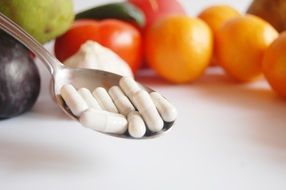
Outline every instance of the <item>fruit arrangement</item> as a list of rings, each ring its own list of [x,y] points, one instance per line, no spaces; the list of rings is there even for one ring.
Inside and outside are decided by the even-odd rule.
[[[148,69],[153,69],[158,76],[174,84],[192,82],[201,77],[208,66],[222,67],[227,74],[237,82],[249,82],[255,80],[263,74],[275,92],[283,97],[286,97],[286,59],[282,49],[286,46],[286,33],[277,33],[284,30],[284,17],[279,13],[283,11],[283,6],[279,6],[271,1],[273,5],[264,0],[255,0],[247,11],[249,14],[241,13],[234,8],[227,5],[213,5],[204,9],[195,17],[188,16],[182,5],[178,0],[127,0],[123,2],[110,3],[94,7],[76,14],[73,11],[73,4],[71,0],[59,0],[56,5],[52,0],[45,1],[33,0],[24,3],[20,0],[0,1],[0,11],[22,27],[40,42],[45,43],[55,38],[54,52],[57,58],[65,64],[78,65],[94,69],[104,68],[104,64],[110,63],[108,67],[111,68],[114,62],[121,62],[124,67],[129,66],[132,73],[128,76],[135,75],[146,64]],[[38,92],[39,85],[34,85],[34,99],[28,101],[32,105]],[[26,52],[22,55],[25,62],[34,62]],[[35,81],[39,81],[38,72],[31,63],[34,74]],[[83,50],[91,40],[95,42],[94,47]],[[107,56],[100,56],[95,52],[91,57],[94,48]],[[0,64],[5,64],[2,58],[6,56],[3,51],[0,58]],[[8,79],[1,75],[2,84]],[[80,59],[81,63],[77,64],[70,63]],[[98,60],[95,64],[91,64],[92,60]],[[266,10],[267,6],[271,8],[271,12]],[[14,116],[10,114],[2,117]],[[15,40],[15,44],[21,45]],[[31,106],[23,106],[27,109]]]
[[[76,20],[69,30],[64,34],[56,39],[55,44],[55,54],[60,61],[64,62],[69,57],[79,50],[80,46],[89,40],[93,40],[110,49],[119,55],[124,60],[128,63],[135,75],[142,66],[146,49],[144,48],[146,39],[145,38],[148,28],[162,18],[173,15],[184,15],[186,14],[183,8],[179,2],[175,0],[158,0],[154,1],[144,0],[131,0],[126,2],[113,3],[97,6],[79,13],[75,16]]]
[[[75,16],[76,20],[70,29],[64,34],[56,39],[55,46],[55,54],[63,62],[78,51],[81,45],[89,40],[93,40],[110,49],[125,61],[131,68],[136,77],[136,71],[142,68],[144,62],[158,75],[164,79],[172,83],[180,83],[193,82],[203,75],[208,66],[217,66],[222,67],[229,76],[238,82],[249,82],[255,80],[264,73],[269,83],[278,94],[285,96],[278,88],[286,88],[282,85],[275,85],[268,75],[269,71],[263,68],[262,64],[266,58],[266,52],[272,51],[267,49],[279,35],[276,29],[274,28],[275,24],[253,15],[241,13],[231,6],[225,5],[213,5],[202,10],[197,17],[189,17],[178,0],[129,0],[124,2],[101,5],[79,13]],[[252,12],[259,2],[254,1],[248,11]],[[280,65],[282,76],[286,75],[285,70]],[[284,55],[280,53],[275,60]]]

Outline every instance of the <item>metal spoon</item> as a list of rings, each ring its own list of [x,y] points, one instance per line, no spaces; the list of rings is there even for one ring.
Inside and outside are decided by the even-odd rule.
[[[119,81],[122,76],[104,71],[88,69],[74,68],[68,67],[64,65],[49,52],[38,42],[30,35],[27,33],[19,26],[4,15],[0,12],[0,28],[18,40],[35,54],[45,65],[51,74],[52,76],[51,87],[50,91],[56,103],[68,116],[77,121],[79,121],[77,117],[73,115],[62,99],[60,93],[60,88],[65,84],[72,84],[75,88],[79,88],[84,87],[92,90],[98,87],[103,87],[108,89],[114,85],[119,85]],[[169,123],[165,123],[163,130],[157,133],[149,132],[141,139],[155,137],[165,132],[170,129],[174,122]],[[109,135],[124,138],[132,138],[128,134],[118,135],[117,134],[103,133]],[[148,92],[152,92],[153,90],[149,88],[142,85]]]

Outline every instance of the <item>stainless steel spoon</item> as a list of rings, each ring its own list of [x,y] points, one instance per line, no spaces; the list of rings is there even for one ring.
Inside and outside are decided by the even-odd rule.
[[[45,65],[51,74],[52,76],[51,87],[50,91],[57,105],[69,116],[77,121],[79,121],[77,117],[73,115],[62,99],[60,95],[60,88],[65,84],[72,84],[75,88],[79,88],[84,87],[92,90],[98,87],[103,87],[107,89],[114,85],[118,85],[122,76],[111,73],[103,71],[97,70],[88,69],[74,68],[68,67],[64,65],[49,52],[38,42],[30,35],[27,33],[19,26],[4,15],[0,12],[0,28],[18,40],[35,54]],[[149,138],[158,136],[170,129],[174,122],[169,123],[165,123],[163,130],[157,133],[149,132],[141,139]],[[132,138],[127,134],[119,135],[107,133],[103,133],[109,135],[124,138]],[[142,85],[148,92],[152,92],[153,90]]]

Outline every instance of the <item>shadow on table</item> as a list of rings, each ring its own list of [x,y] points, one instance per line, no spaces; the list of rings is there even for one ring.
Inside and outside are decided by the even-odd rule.
[[[181,85],[185,88],[190,88],[190,93],[196,93],[196,95],[202,97],[207,101],[220,106],[229,107],[229,110],[234,109],[239,109],[239,111],[243,111],[251,117],[253,115],[261,119],[246,125],[249,126],[246,136],[247,136],[247,140],[257,143],[264,147],[270,147],[278,150],[283,156],[283,160],[286,161],[286,101],[276,95],[270,88],[266,86],[264,79],[260,79],[254,83],[241,84],[234,81],[226,75],[225,75],[221,69],[211,69],[205,75],[195,82]],[[172,86],[173,84],[167,82],[154,75],[154,72],[146,71],[137,77],[139,81],[148,85],[149,84],[155,87],[157,86],[161,87],[168,86]],[[225,114],[222,118],[227,116]],[[188,92],[185,89],[184,92]]]
[[[248,116],[240,119],[246,119],[254,116],[261,119],[255,121],[251,120],[247,125],[248,129],[246,136],[247,140],[257,143],[264,148],[270,148],[277,151],[277,154],[269,155],[273,157],[276,156],[278,160],[286,161],[286,100],[279,97],[269,88],[265,86],[265,81],[260,80],[253,85],[253,83],[243,84],[236,83],[223,74],[208,74],[196,83],[191,88],[195,88],[199,96],[203,96],[207,100],[223,106],[229,106],[229,110],[234,109],[239,109],[239,111],[244,111],[244,114]],[[227,118],[227,115],[222,116]]]
[[[40,96],[37,101],[33,108],[32,107],[31,113],[35,115],[37,118],[41,119],[41,118],[45,119],[62,120],[68,120],[69,118],[56,104],[52,99],[52,98],[46,95],[47,96]]]
[[[1,170],[20,173],[35,172],[39,171],[43,172],[47,172],[51,171],[55,172],[66,173],[74,172],[75,173],[83,171],[89,170],[93,167],[96,160],[92,159],[92,163],[79,155],[77,151],[73,151],[60,146],[57,147],[46,144],[38,144],[27,142],[14,141],[6,139],[0,139],[0,162]]]
[[[156,74],[153,70],[149,69],[143,69],[136,73],[135,79],[141,83],[146,85],[149,86],[149,85],[156,86],[165,87],[163,86],[169,87],[167,86],[172,86],[172,87],[177,85],[176,83],[176,85],[163,79]],[[184,83],[183,85],[185,85]]]

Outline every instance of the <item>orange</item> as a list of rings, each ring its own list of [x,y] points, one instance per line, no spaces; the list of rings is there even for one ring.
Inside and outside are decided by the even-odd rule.
[[[265,54],[263,60],[263,72],[266,78],[275,92],[281,96],[286,98],[286,56],[285,52],[286,48],[286,32],[283,32],[269,47],[265,52]]]
[[[226,5],[213,5],[203,10],[198,16],[200,18],[206,22],[209,25],[213,32],[217,32],[223,23],[231,18],[242,15],[237,11],[237,10],[230,6]]]
[[[263,20],[255,16],[249,15],[242,16],[236,17],[225,22],[218,32],[217,39],[216,47],[217,53],[217,58],[220,65],[224,68],[227,73],[235,79],[243,82],[250,81],[258,77],[262,72],[262,61],[263,55],[266,49],[271,43],[278,35],[278,33],[270,24]]]
[[[241,15],[237,10],[230,6],[226,5],[215,5],[208,7],[201,12],[198,16],[200,18],[206,22],[212,30],[214,38],[214,46],[215,46],[217,39],[216,41],[217,35],[216,34],[219,29],[222,25],[223,23],[232,18]],[[217,55],[215,47],[214,49],[214,53],[213,57],[214,59],[212,63],[216,64],[216,59]]]
[[[205,22],[199,19],[187,17],[188,16],[171,16],[163,19],[154,24],[147,32],[145,42],[145,49],[146,59],[148,63],[160,76],[169,81],[175,83],[181,83],[193,81],[202,75],[209,63],[212,55],[212,49],[213,43],[211,30]]]

